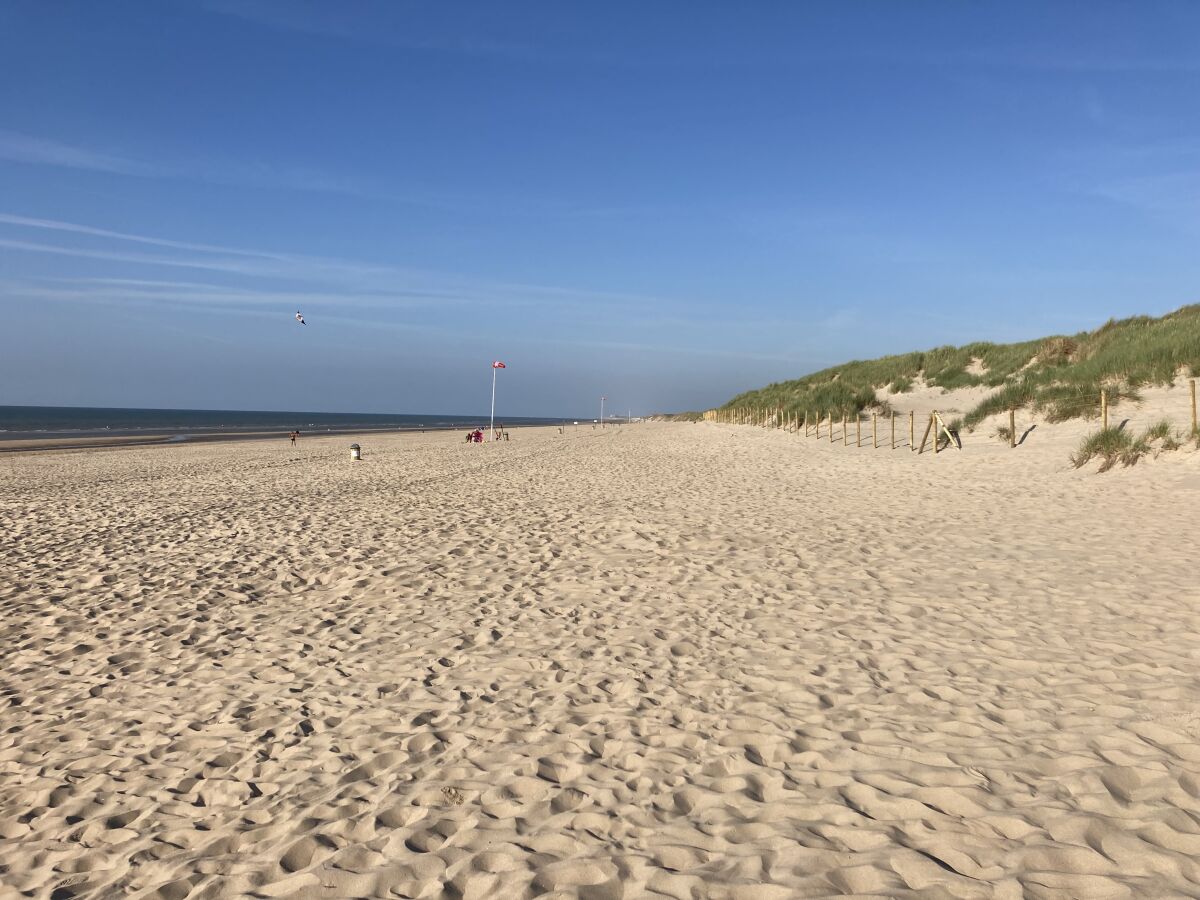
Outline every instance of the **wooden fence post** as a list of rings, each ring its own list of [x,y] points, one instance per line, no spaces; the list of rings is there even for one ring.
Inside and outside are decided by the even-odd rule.
[[[936,410],[931,414],[931,425],[933,428],[933,451],[936,456],[939,452],[940,436],[938,431],[937,422],[937,413]]]
[[[848,446],[848,439],[847,416],[844,412],[842,418],[842,426],[843,430],[842,434],[843,438],[843,446]]]
[[[873,449],[878,449],[877,426],[877,415],[874,411],[872,414],[872,431]]]
[[[1010,446],[1010,448],[1015,448],[1016,444],[1015,429],[1015,409],[1010,407],[1009,414]]]
[[[856,410],[855,420],[856,426],[856,447],[861,449],[861,413]]]
[[[834,436],[833,425],[834,421],[833,418],[832,409],[829,414],[829,442],[832,444],[834,441]]]
[[[1191,412],[1192,429],[1193,433],[1197,431],[1197,410],[1196,387],[1196,383],[1195,379],[1190,379],[1190,386]]]
[[[890,414],[891,434],[891,450],[896,450],[895,425],[895,413],[893,409]]]
[[[933,426],[933,418],[930,414],[929,422],[926,430],[923,436],[921,444],[919,448],[915,447],[915,443],[911,441],[909,442],[914,444],[913,449],[920,455],[923,451],[930,432]],[[913,414],[910,412],[910,422],[911,424]]]
[[[915,441],[914,412],[910,410],[909,419],[910,452],[915,452],[916,450]]]
[[[1108,430],[1108,399],[1106,390],[1101,390],[1101,404],[1102,426],[1102,430]]]

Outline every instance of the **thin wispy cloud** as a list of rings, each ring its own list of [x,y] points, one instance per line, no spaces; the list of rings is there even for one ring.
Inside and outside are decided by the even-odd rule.
[[[273,160],[268,162],[198,159],[153,162],[132,156],[106,152],[43,137],[0,129],[0,161],[87,171],[146,179],[180,179],[226,186],[344,195],[376,203],[384,203],[443,213],[472,214],[503,211],[505,215],[544,219],[583,219],[642,218],[672,212],[671,207],[649,204],[591,205],[566,198],[550,198],[492,188],[485,192],[458,187],[434,188],[427,185],[401,187],[320,171],[310,167]],[[202,245],[185,245],[175,241],[160,244],[187,249],[207,249]],[[80,233],[102,234],[101,230],[80,229]],[[42,226],[63,228],[60,222]]]
[[[165,173],[153,166],[139,161],[116,155],[70,145],[54,140],[0,129],[0,160],[37,165],[46,165],[144,177],[162,177]]]
[[[255,274],[237,261],[186,259],[152,255],[87,249],[0,238],[0,247],[11,250],[66,256],[77,258],[129,263],[151,266],[179,267],[205,269],[242,274]]]
[[[697,303],[629,292],[588,290],[553,285],[492,281],[385,265],[162,237],[4,212],[0,214],[0,227],[109,244],[113,247],[79,247],[0,237],[0,248],[132,266],[129,274],[84,273],[79,275],[31,278],[0,284],[0,296],[38,302],[83,304],[149,312],[173,307],[198,313],[221,312],[275,317],[278,309],[321,310],[321,321],[338,328],[399,330],[439,344],[472,336],[472,317],[495,312],[522,309],[543,313],[539,340],[587,350],[609,350],[693,358],[708,355],[749,363],[786,363],[795,359],[789,334],[820,333],[820,322],[758,322],[744,310],[728,318],[725,335],[745,338],[753,349],[729,349],[694,328]],[[149,272],[157,266],[212,272],[212,280],[164,278]],[[615,321],[635,335],[667,337],[663,340],[607,341],[601,338]],[[400,310],[428,310],[418,317],[396,315]],[[161,248],[165,253],[139,252],[126,247]],[[764,343],[765,333],[778,337]]]
[[[15,215],[0,212],[0,224],[86,235],[177,249],[282,260],[287,256],[256,250],[250,250],[200,243],[196,243],[151,237],[104,229],[73,223]]]
[[[203,255],[194,257],[173,257],[47,244],[27,241],[4,239],[1,245],[12,249],[133,263],[204,269],[268,278],[299,277],[328,280],[363,280],[400,274],[395,267],[328,258],[305,254],[295,254],[186,241],[123,232],[74,223],[4,213],[0,213],[0,224],[20,228],[96,237],[120,243],[133,243],[195,252]]]
[[[0,130],[0,160],[24,164],[58,167],[153,179],[188,179],[229,186],[344,194],[373,199],[382,196],[378,190],[355,179],[323,172],[307,167],[290,163],[229,160],[187,159],[157,162],[71,144],[54,139],[7,130]]]
[[[268,290],[242,285],[208,285],[151,278],[92,276],[92,295],[97,301],[116,292],[156,291],[163,300],[212,302],[221,296],[261,303],[307,295],[314,300],[377,306],[410,302],[491,306],[551,307],[556,309],[599,310],[685,307],[685,302],[640,294],[579,289],[559,286],[484,280],[437,272],[302,254],[258,250],[129,233],[82,224],[0,212],[0,226],[100,239],[119,245],[132,244],[190,251],[191,256],[144,253],[129,250],[76,246],[0,237],[0,249],[146,267],[190,268],[238,277],[287,282],[287,289]]]
[[[375,307],[400,308],[439,307],[456,304],[468,304],[467,300],[418,292],[365,294],[295,290],[256,290],[211,284],[131,279],[49,278],[6,283],[7,291],[38,299],[67,301],[116,302],[126,300],[200,307],[317,305],[369,308]]]

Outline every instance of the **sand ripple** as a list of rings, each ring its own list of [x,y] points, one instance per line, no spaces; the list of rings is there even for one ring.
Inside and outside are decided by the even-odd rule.
[[[861,895],[959,898],[1200,896],[1200,622],[1189,533],[1199,487],[1192,468],[1173,478],[1133,470],[1100,480],[1008,457],[982,468],[961,456],[916,461],[907,454],[856,452],[751,429],[666,424],[601,432],[523,431],[509,445],[472,447],[441,435],[370,438],[364,462],[351,466],[339,440],[309,440],[299,451],[260,443],[18,456],[0,461],[0,647],[0,898],[436,897],[773,898]]]

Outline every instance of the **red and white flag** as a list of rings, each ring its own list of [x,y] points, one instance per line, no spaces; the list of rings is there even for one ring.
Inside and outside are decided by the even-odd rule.
[[[507,367],[503,362],[499,361],[494,361],[492,365],[493,369],[502,369]]]

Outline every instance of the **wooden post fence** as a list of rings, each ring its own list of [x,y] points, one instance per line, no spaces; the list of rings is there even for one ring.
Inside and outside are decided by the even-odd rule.
[[[940,435],[936,426],[937,418],[936,409],[931,415],[930,423],[933,428],[933,451],[936,456],[939,453]]]
[[[842,428],[843,446],[848,446],[848,438],[847,417],[845,413],[843,413],[842,420]]]
[[[909,428],[910,448],[910,452],[916,451],[915,442],[914,412],[910,411],[909,418]]]
[[[891,434],[891,450],[896,450],[895,424],[895,413],[893,409],[890,414]]]
[[[1010,448],[1016,448],[1015,425],[1015,409],[1010,407],[1009,414]]]
[[[861,448],[861,414],[856,410],[855,420],[856,428],[856,448]]]
[[[1108,402],[1107,391],[1103,390],[1101,392],[1101,405],[1102,427],[1103,430],[1108,430]]]
[[[878,449],[877,426],[877,415],[874,411],[872,414],[872,431],[873,449]]]
[[[1190,386],[1191,414],[1192,429],[1193,433],[1197,431],[1197,410],[1196,387],[1196,383],[1195,379],[1190,379]]]

